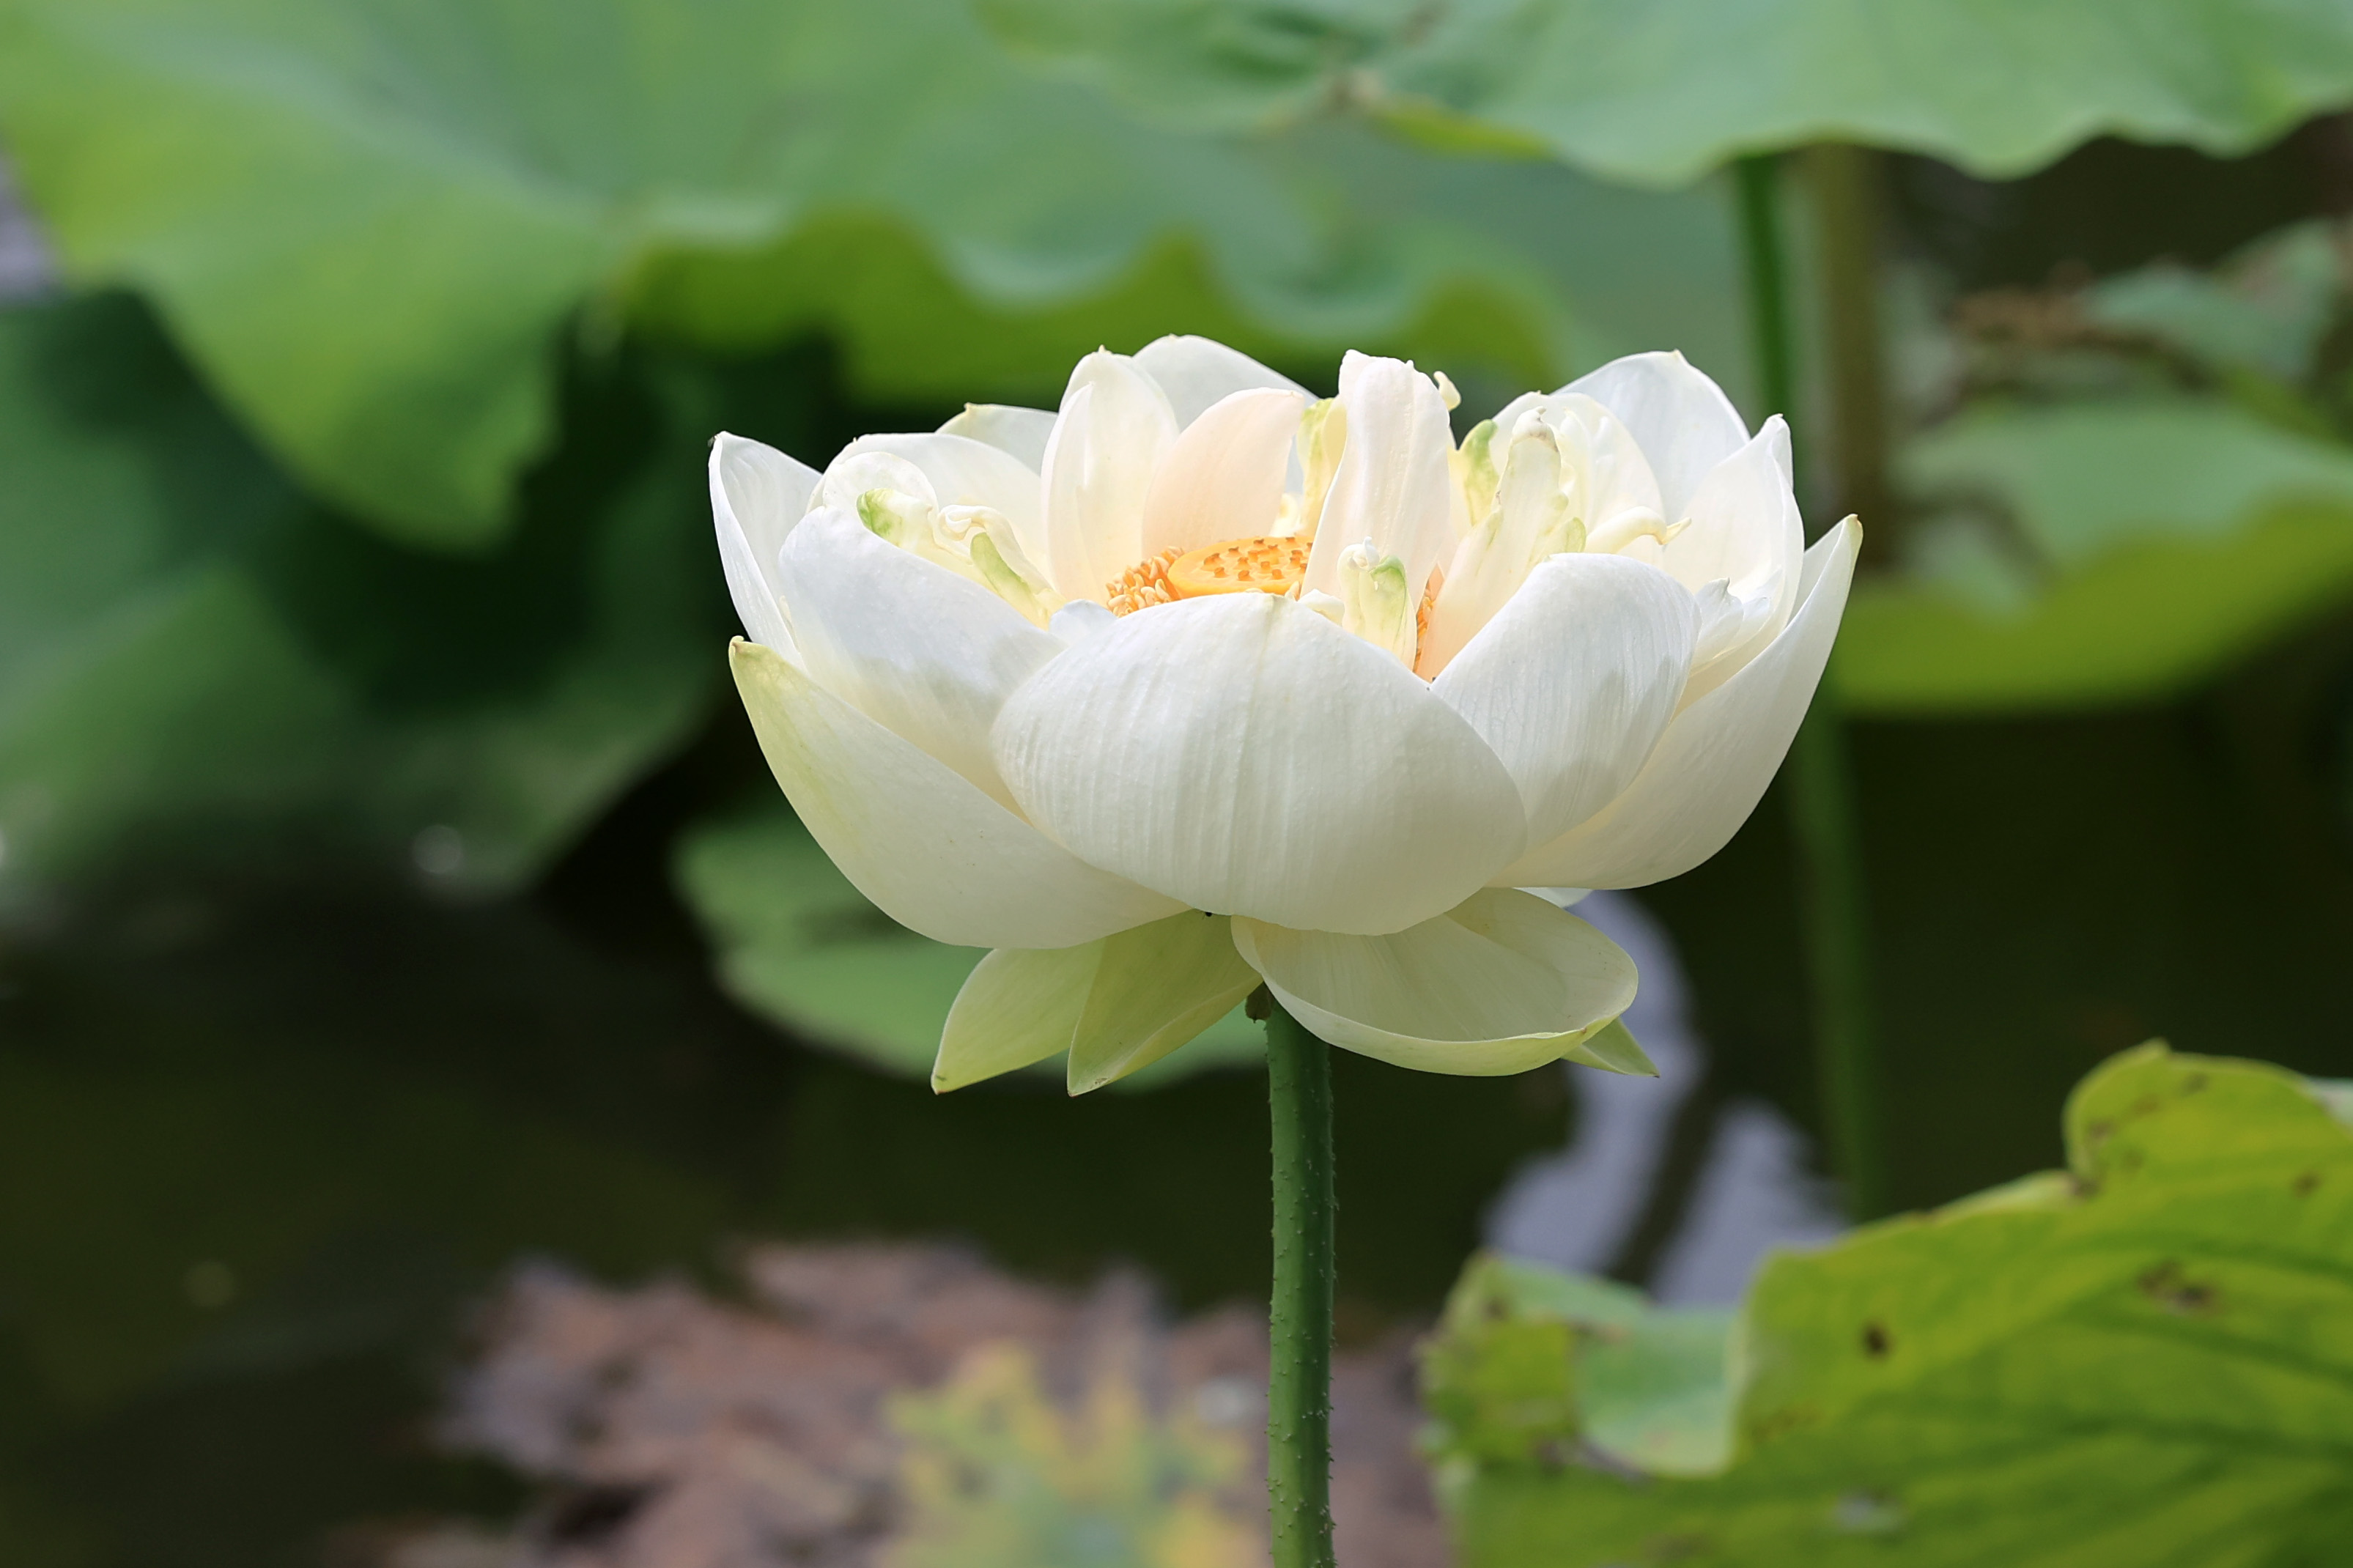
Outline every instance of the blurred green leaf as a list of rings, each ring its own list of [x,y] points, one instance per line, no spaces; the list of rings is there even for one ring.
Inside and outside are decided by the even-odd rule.
[[[2353,1538],[2353,1134],[2303,1079],[2261,1064],[2173,1055],[2155,1045],[2117,1057],[2080,1085],[2066,1112],[2070,1169],[2013,1184],[1932,1214],[1883,1222],[1820,1252],[1768,1261],[1736,1331],[1737,1454],[1717,1477],[1629,1480],[1584,1467],[1493,1461],[1458,1467],[1452,1491],[1466,1564],[1651,1564],[2057,1568],[2323,1564]]]
[[[600,344],[636,317],[745,349],[810,321],[865,334],[866,389],[994,395],[991,380],[1039,368],[1022,323],[930,363],[976,313],[1050,314],[1075,299],[1104,307],[1062,323],[1055,364],[1123,330],[1138,342],[1208,312],[1257,323],[1240,336],[1330,350],[1341,337],[1389,339],[1425,317],[1485,316],[1473,332],[1520,385],[1566,372],[1567,331],[1619,317],[1613,288],[1655,301],[1632,337],[1577,346],[1588,362],[1688,316],[1687,350],[1738,357],[1724,219],[1674,199],[1602,194],[1560,170],[1459,165],[1343,127],[1250,142],[1138,123],[1080,85],[1039,79],[1012,65],[956,0],[871,0],[859,6],[720,0],[681,7],[643,0],[6,0],[0,7],[0,126],[73,277],[148,291],[222,395],[313,491],[417,543],[478,549],[501,534],[513,473],[554,441],[553,374],[567,331]],[[1602,299],[1560,310],[1561,282],[1594,273]],[[1183,276],[1167,271],[1167,246],[1192,247]],[[878,289],[876,271],[923,286]]]
[[[797,1034],[912,1079],[929,1078],[949,1007],[984,950],[947,946],[910,931],[876,909],[841,873],[780,799],[738,816],[699,825],[682,837],[674,860],[678,885],[718,950],[721,983],[743,1005]],[[1255,1065],[1264,1057],[1263,1029],[1237,1008],[1187,1045],[1112,1087],[1147,1089],[1209,1068]],[[1060,1054],[1025,1071],[1039,1080],[1064,1077]]]
[[[2353,14],[2333,0],[2271,0],[2256,5],[2168,0],[2122,7],[2102,0],[1942,0],[1873,10],[1833,0],[1661,0],[1633,8],[1593,0],[1473,0],[1436,10],[1409,0],[982,0],[985,11],[1010,39],[1049,55],[1075,59],[1161,111],[1225,126],[1285,120],[1348,105],[1430,132],[1448,117],[1492,145],[1548,152],[1603,178],[1677,184],[1742,154],[1821,141],[1851,141],[1933,154],[1987,176],[2021,174],[2099,133],[2189,144],[2217,153],[2247,150],[2316,111],[2353,102]]]
[[[539,480],[522,528],[500,553],[463,563],[400,551],[321,511],[290,488],[190,378],[142,309],[119,295],[0,313],[0,870],[11,896],[167,847],[232,859],[246,847],[243,831],[265,824],[280,848],[329,846],[417,870],[448,889],[507,887],[531,872],[696,721],[712,690],[718,629],[702,535],[679,526],[699,498],[644,462],[660,426],[637,402],[581,417],[590,454]]]
[[[2101,328],[2146,335],[2210,367],[2248,369],[2285,384],[2306,376],[2351,279],[2347,232],[2333,223],[2311,220],[2263,237],[2206,273],[2168,260],[2102,280],[2085,290],[2083,300],[2086,319]]]
[[[1130,352],[1166,331],[1200,332],[1327,381],[1344,346],[1395,353],[1447,368],[1481,408],[1670,337],[1736,393],[1749,374],[1729,214],[1712,193],[1654,193],[1607,186],[1557,165],[1432,157],[1348,121],[1306,125],[1246,142],[1226,161],[1183,167],[1185,184],[1240,177],[1244,193],[1274,183],[1277,197],[1227,210],[1208,192],[1198,205],[1216,214],[1136,226],[1134,258],[1064,294],[994,293],[928,246],[918,229],[866,216],[817,216],[769,247],[673,253],[650,260],[632,283],[630,319],[649,330],[722,351],[770,342],[816,326],[841,342],[852,387],[864,396],[1056,403],[1074,360],[1101,345]]]
[[[1972,519],[1927,525],[1910,575],[1858,584],[1841,634],[1834,670],[1850,703],[1861,711],[1893,714],[2050,710],[2162,699],[2189,689],[2344,598],[2353,586],[2353,450],[2287,433],[2216,399],[2002,408],[1964,417],[1915,441],[1902,458],[1908,485],[1922,495],[1978,506],[2002,520],[1997,530]]]
[[[1608,1459],[1662,1474],[1699,1474],[1721,1468],[1731,1440],[1725,1364],[1729,1312],[1659,1310],[1630,1287],[1493,1255],[1474,1258],[1450,1297],[1438,1333],[1422,1347],[1424,1400],[1434,1422],[1423,1439],[1444,1483],[1459,1485],[1482,1464],[1557,1464],[1576,1456],[1583,1443]]]
[[[2075,569],[2123,545],[2156,538],[2225,540],[2264,508],[2301,501],[2353,509],[2353,449],[2288,434],[2221,402],[2186,398],[1988,410],[1951,422],[1912,443],[1901,458],[1909,489],[1933,498],[1976,495],[2005,510],[2035,555],[2059,572]]]

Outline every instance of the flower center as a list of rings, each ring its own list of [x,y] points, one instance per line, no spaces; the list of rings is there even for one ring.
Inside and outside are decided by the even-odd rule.
[[[1117,616],[1177,599],[1228,593],[1254,592],[1282,595],[1294,594],[1304,578],[1312,541],[1297,537],[1261,536],[1223,542],[1188,552],[1166,551],[1133,567],[1105,586],[1109,606]]]

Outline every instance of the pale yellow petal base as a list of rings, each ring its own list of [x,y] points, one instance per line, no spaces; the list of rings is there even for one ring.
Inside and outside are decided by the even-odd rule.
[[[1215,1024],[1256,987],[1259,976],[1239,957],[1226,917],[1187,911],[1076,947],[1052,950],[998,950],[988,954],[967,979],[949,1013],[931,1082],[936,1092],[945,1092],[1068,1052],[1068,1091],[1076,1096],[1103,1087],[1155,1063]]]

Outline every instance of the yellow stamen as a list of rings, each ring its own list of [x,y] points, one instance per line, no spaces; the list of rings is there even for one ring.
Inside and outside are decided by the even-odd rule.
[[[1151,605],[1166,603],[1176,596],[1169,587],[1168,574],[1170,566],[1183,553],[1173,546],[1129,569],[1106,584],[1106,602],[1115,616],[1123,616]]]

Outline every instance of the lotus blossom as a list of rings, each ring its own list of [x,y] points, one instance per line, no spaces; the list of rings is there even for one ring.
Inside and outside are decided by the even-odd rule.
[[[1078,363],[1058,411],[976,405],[934,432],[861,437],[819,473],[758,442],[720,435],[709,469],[721,553],[744,629],[732,666],[766,757],[803,822],[849,879],[892,920],[945,943],[988,947],[948,1017],[934,1083],[944,1090],[1067,1051],[1073,1093],[1113,1080],[1178,1047],[1260,986],[1327,1042],[1425,1071],[1501,1075],[1564,1057],[1619,1071],[1652,1070],[1616,1020],[1636,994],[1635,965],[1559,900],[1560,889],[1648,885],[1694,868],[1730,839],[1775,774],[1827,663],[1861,538],[1852,518],[1806,549],[1782,419],[1752,434],[1716,384],[1673,353],[1628,356],[1547,395],[1525,394],[1454,441],[1451,384],[1405,362],[1350,353],[1328,401],[1222,344],[1175,336]]]

